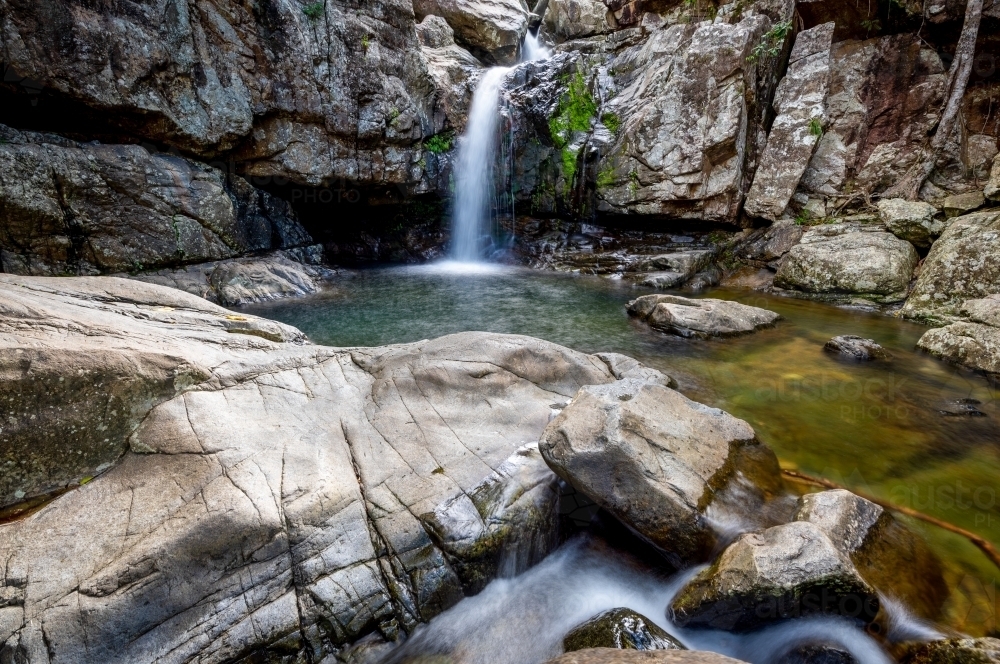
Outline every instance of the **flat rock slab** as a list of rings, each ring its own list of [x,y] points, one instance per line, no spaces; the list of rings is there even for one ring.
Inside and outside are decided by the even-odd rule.
[[[656,294],[644,296],[630,302],[627,306],[629,314],[644,320],[654,329],[688,338],[728,337],[751,333],[774,325],[781,317],[775,312],[730,301],[715,299],[691,299],[677,296]]]
[[[703,651],[679,651],[675,650],[641,651],[606,648],[595,648],[567,653],[551,660],[546,664],[745,664],[741,660],[737,660],[714,653]]]
[[[874,340],[851,335],[845,335],[832,338],[824,346],[824,350],[846,359],[862,361],[883,360],[890,360],[892,356]]]

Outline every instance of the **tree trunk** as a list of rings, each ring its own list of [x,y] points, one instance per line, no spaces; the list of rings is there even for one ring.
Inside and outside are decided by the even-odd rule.
[[[929,144],[924,146],[919,152],[917,161],[900,181],[883,194],[883,198],[904,198],[915,201],[918,197],[920,189],[933,170],[947,142],[955,131],[964,96],[972,69],[976,45],[983,9],[983,0],[968,0],[963,28],[956,49],[955,57],[950,67],[948,81],[948,96],[935,132]]]

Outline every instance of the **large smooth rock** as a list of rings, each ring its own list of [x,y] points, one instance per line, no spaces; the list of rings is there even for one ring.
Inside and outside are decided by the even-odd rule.
[[[418,44],[411,0],[383,0],[363,5],[272,0],[265,4],[220,0],[208,3],[191,0],[152,0],[135,5],[114,3],[93,7],[84,2],[5,2],[2,27],[5,64],[14,80],[24,76],[46,91],[46,104],[64,110],[66,123],[172,146],[201,159],[234,159],[248,177],[288,179],[311,187],[343,180],[362,185],[404,184],[425,192],[431,187],[420,164],[424,154],[421,140],[442,130],[444,118],[435,113],[435,89]],[[31,113],[31,94],[21,93],[18,99],[24,113]],[[501,5],[511,20],[525,12],[517,5]]]
[[[1000,295],[994,295],[986,298],[966,301],[958,310],[957,314],[967,319],[958,321],[944,327],[932,329],[924,333],[917,343],[917,347],[939,358],[989,374],[1000,374]]]
[[[772,451],[759,443],[750,425],[722,411],[698,404],[660,383],[634,377],[605,385],[584,387],[544,431],[539,447],[548,465],[577,490],[681,562],[705,559],[718,540],[714,524],[740,522],[747,524],[771,519],[764,503],[784,491],[776,459]]]
[[[764,150],[745,204],[747,214],[775,221],[783,216],[809,163],[821,135],[830,75],[830,51],[835,23],[829,22],[799,33],[792,49],[786,73],[776,91],[773,107],[776,114]]]
[[[1000,639],[992,638],[961,638],[935,641],[910,647],[908,651],[901,660],[904,664],[995,664],[1000,662]]]
[[[462,45],[487,55],[494,63],[506,65],[516,63],[520,52],[520,45],[527,28],[529,14],[518,0],[416,0],[413,4],[413,10],[419,19],[432,15],[443,17],[454,30],[456,40]]]
[[[563,645],[566,652],[582,650],[589,648],[609,648],[639,650],[686,650],[682,644],[644,616],[629,609],[620,608],[607,611],[596,616],[576,627],[564,638]]]
[[[322,658],[363,637],[376,645],[433,616],[505,569],[517,571],[552,547],[558,516],[557,481],[533,446],[551,417],[552,404],[566,402],[584,385],[615,380],[607,361],[525,337],[472,333],[386,348],[343,350],[308,345],[294,328],[233,313],[175,289],[111,278],[54,279],[1,275],[0,280],[0,413],[4,422],[0,437],[0,497],[5,505],[65,484],[83,484],[27,517],[0,526],[1,661],[101,664],[183,660],[237,661],[250,653]]]
[[[774,325],[781,317],[778,313],[732,301],[713,299],[691,299],[677,296],[657,294],[642,296],[626,305],[629,314],[647,322],[654,329],[684,337],[728,337],[751,333]]]
[[[942,233],[946,225],[941,222],[936,222],[934,218],[937,211],[932,205],[919,201],[908,201],[904,199],[883,199],[877,205],[880,217],[888,230],[899,238],[909,242],[917,247],[929,247],[937,236]]]
[[[902,301],[906,296],[907,290],[919,257],[911,244],[883,231],[858,230],[846,223],[813,228],[804,234],[800,244],[792,248],[782,260],[775,277],[775,287],[821,296],[857,296],[885,303]]]
[[[963,316],[958,310],[966,300],[983,298],[1000,292],[1000,262],[995,259],[1000,253],[1000,211],[986,211],[956,218],[934,244],[923,264],[911,294],[902,310],[903,316],[942,324]]]
[[[908,609],[925,619],[936,620],[949,593],[943,576],[940,562],[924,541],[896,519],[884,508],[845,490],[833,490],[806,495],[801,498],[796,520],[812,523],[824,531],[839,550],[850,558],[861,577],[881,593],[903,602]]]
[[[737,660],[714,653],[701,651],[640,651],[605,648],[596,648],[567,653],[551,660],[545,664],[744,664],[741,660]]]
[[[599,0],[550,0],[544,19],[544,24],[548,31],[560,41],[582,38],[606,33],[612,31],[613,23],[609,23],[610,13],[607,6]]]
[[[172,154],[152,152],[138,145],[81,144],[55,135],[16,131],[0,125],[0,262],[6,273],[43,275],[90,274],[149,270],[234,257],[257,251],[311,245],[312,240],[287,203],[251,186],[245,179]]]
[[[876,591],[864,581],[845,554],[841,553],[824,531],[814,524],[800,521],[769,528],[761,533],[743,535],[727,548],[709,568],[700,573],[683,588],[672,602],[669,610],[677,625],[739,631],[747,631],[784,619],[821,614],[840,614],[871,623],[880,608]]]

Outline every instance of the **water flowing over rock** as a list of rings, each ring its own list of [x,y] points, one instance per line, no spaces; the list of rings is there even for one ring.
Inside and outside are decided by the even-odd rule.
[[[782,317],[778,314],[764,309],[730,301],[714,299],[692,299],[670,295],[646,295],[628,303],[628,313],[645,321],[655,329],[680,336],[701,338],[718,337],[728,337],[751,333],[772,326]]]
[[[986,297],[1000,292],[1000,263],[995,258],[1000,250],[1000,212],[985,211],[955,218],[933,246],[922,266],[912,292],[903,309],[903,316],[939,323],[945,323],[962,316],[958,310],[966,300]]]
[[[682,644],[647,618],[629,609],[614,609],[598,615],[574,629],[564,638],[564,648],[566,652],[582,650],[589,648],[609,648],[639,650],[686,650]]]
[[[639,651],[604,648],[596,648],[567,653],[549,661],[547,664],[746,664],[741,661],[710,652],[692,651]]]
[[[752,427],[720,410],[703,406],[662,385],[633,377],[610,384],[583,388],[546,428],[539,445],[546,462],[571,485],[679,561],[703,561],[719,539],[711,519],[753,522],[774,518],[763,505],[783,490],[775,454],[758,442]]]
[[[41,275],[88,274],[149,270],[234,257],[261,250],[282,249],[312,244],[312,240],[287,203],[251,186],[246,180],[176,155],[152,152],[137,145],[80,144],[51,134],[15,131],[0,124],[0,256],[4,272]]]
[[[818,526],[805,522],[793,522],[768,529],[758,534],[743,535],[727,548],[714,563],[685,586],[671,604],[670,611],[678,625],[740,631],[751,630],[775,621],[817,614],[841,614],[870,623],[878,613],[879,602],[875,591],[860,577],[848,558],[842,554]]]
[[[471,333],[380,349],[341,350],[308,345],[294,328],[230,312],[180,291],[133,281],[104,278],[53,279],[1,276],[0,358],[3,362],[4,468],[0,493],[5,505],[65,484],[82,484],[36,513],[0,527],[5,562],[0,572],[5,604],[0,610],[0,658],[26,662],[68,661],[99,664],[181,658],[223,661],[292,651],[320,659],[363,637],[381,644],[443,610],[506,568],[516,569],[554,544],[524,537],[558,515],[556,481],[532,447],[551,416],[551,404],[567,400],[584,385],[615,380],[605,361],[524,337]]]
[[[776,113],[763,153],[745,204],[746,213],[775,221],[784,214],[809,163],[822,132],[824,105],[828,90],[830,73],[830,50],[835,23],[830,22],[799,33],[793,46],[787,71],[776,91],[773,105]]]
[[[804,234],[799,245],[793,247],[781,261],[775,277],[775,287],[835,299],[850,299],[854,296],[876,302],[888,303],[904,301],[915,268],[918,262],[918,256],[913,246],[891,234],[877,229],[858,228],[849,224],[836,224],[812,228]]]
[[[944,327],[933,329],[923,334],[917,344],[919,348],[937,357],[987,374],[1000,375],[1000,295],[993,295],[982,299],[966,300],[956,313],[967,320],[957,321]]]

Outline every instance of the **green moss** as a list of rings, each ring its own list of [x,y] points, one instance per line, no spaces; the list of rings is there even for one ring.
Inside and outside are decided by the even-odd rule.
[[[633,196],[637,194],[640,185],[639,178],[637,170],[633,169],[629,174],[629,190]]]
[[[619,116],[613,112],[606,112],[601,117],[602,124],[613,134],[617,134],[621,126],[621,121]]]
[[[317,20],[324,15],[324,2],[314,2],[303,7],[302,12],[311,20]]]
[[[614,169],[610,166],[600,171],[597,177],[596,184],[599,189],[605,189],[614,185],[615,181]]]
[[[431,152],[435,154],[441,154],[447,152],[452,149],[454,136],[452,132],[444,132],[430,137],[424,142],[424,146]]]
[[[824,133],[821,121],[817,118],[811,118],[809,124],[809,128],[810,134],[817,137],[821,137]]]
[[[579,150],[570,150],[568,146],[574,133],[588,131],[597,112],[597,105],[592,95],[582,71],[573,75],[565,77],[566,91],[561,97],[556,112],[549,120],[550,136],[555,147],[560,150],[560,158],[567,193],[571,188],[576,174]]]

